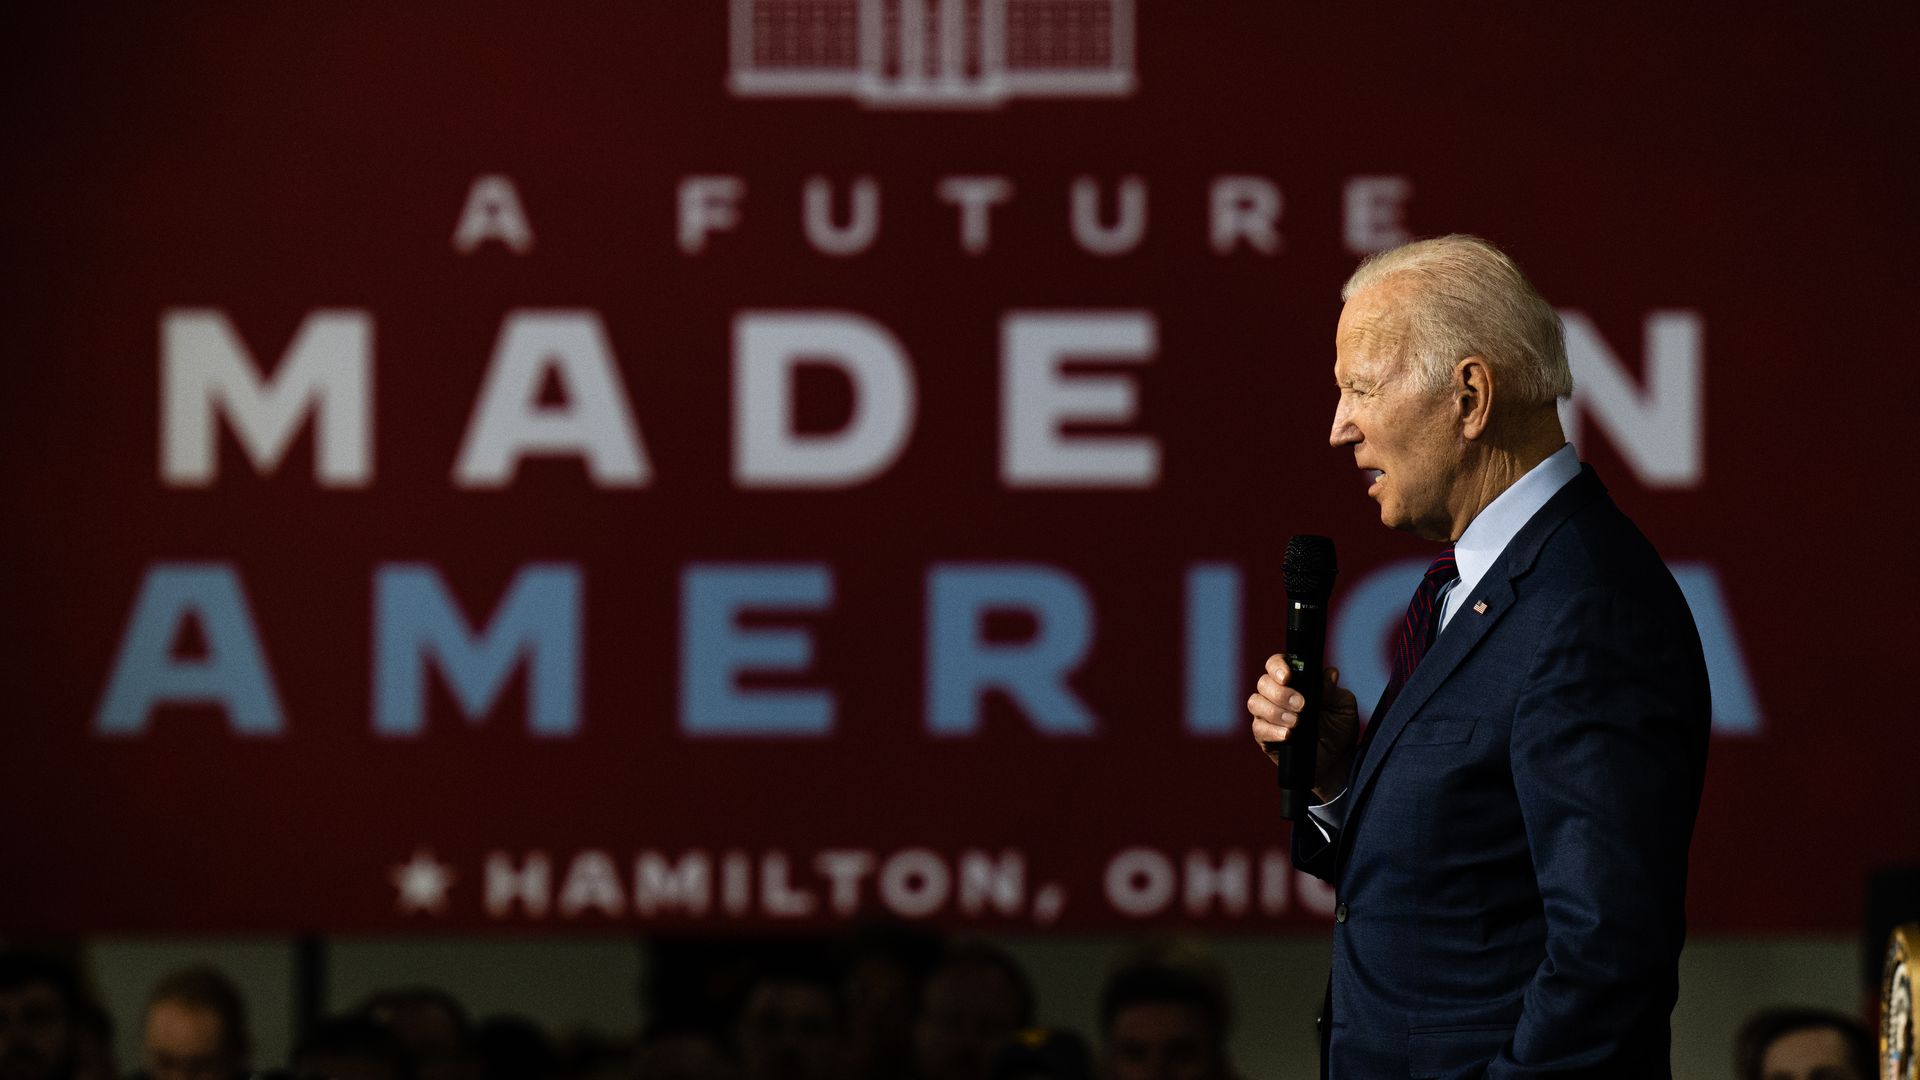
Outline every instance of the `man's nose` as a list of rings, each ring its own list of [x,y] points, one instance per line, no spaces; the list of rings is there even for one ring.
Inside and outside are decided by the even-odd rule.
[[[1360,441],[1360,433],[1352,422],[1344,400],[1336,409],[1329,437],[1329,445],[1336,448]]]

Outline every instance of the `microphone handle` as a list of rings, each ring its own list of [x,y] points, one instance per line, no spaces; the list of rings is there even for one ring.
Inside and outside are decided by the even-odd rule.
[[[1327,614],[1325,605],[1289,599],[1285,658],[1291,670],[1289,684],[1305,698],[1297,723],[1285,741],[1278,744],[1279,758],[1277,781],[1281,791],[1281,813],[1286,819],[1298,821],[1307,817],[1306,809],[1312,803],[1324,681],[1323,668]]]

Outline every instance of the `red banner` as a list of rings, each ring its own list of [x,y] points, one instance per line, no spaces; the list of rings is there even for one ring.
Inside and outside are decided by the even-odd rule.
[[[1327,447],[1337,287],[1361,255],[1421,234],[1477,232],[1511,251],[1565,315],[1578,390],[1565,414],[1577,446],[1674,567],[1708,645],[1717,731],[1694,849],[1693,926],[1715,932],[1851,928],[1869,868],[1920,854],[1914,730],[1900,705],[1915,578],[1903,477],[1915,379],[1905,348],[1914,178],[1893,102],[1912,99],[1911,39],[1864,24],[1519,10],[1481,21],[1429,9],[1388,20],[1298,5],[1140,5],[1124,0],[741,0],[547,9],[136,11],[22,27],[8,114],[7,244],[15,378],[2,435],[10,518],[5,635],[14,670],[4,925],[58,930],[715,929],[827,924],[869,910],[987,930],[1103,929],[1196,922],[1227,932],[1313,926],[1330,897],[1288,868],[1269,767],[1246,736],[1243,699],[1281,634],[1279,551],[1295,531],[1336,536],[1342,564],[1331,650],[1364,701],[1385,682],[1383,642],[1429,552],[1381,526],[1347,455]]]

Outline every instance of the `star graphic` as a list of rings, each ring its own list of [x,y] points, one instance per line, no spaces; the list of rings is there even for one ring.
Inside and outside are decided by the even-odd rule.
[[[448,893],[456,876],[451,866],[438,860],[428,848],[418,848],[408,863],[393,865],[390,877],[398,892],[397,906],[401,914],[424,912],[437,915],[445,913]]]

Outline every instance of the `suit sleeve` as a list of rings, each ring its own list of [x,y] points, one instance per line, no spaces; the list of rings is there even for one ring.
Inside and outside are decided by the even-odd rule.
[[[1665,604],[1608,588],[1573,595],[1539,643],[1515,716],[1510,747],[1512,774],[1536,873],[1547,930],[1546,955],[1524,992],[1523,1012],[1512,1041],[1491,1064],[1486,1076],[1506,1078],[1576,1075],[1665,1052],[1669,1018],[1677,993],[1677,959],[1684,936],[1684,904],[1688,846],[1699,801],[1710,707],[1698,638],[1683,601]]]

